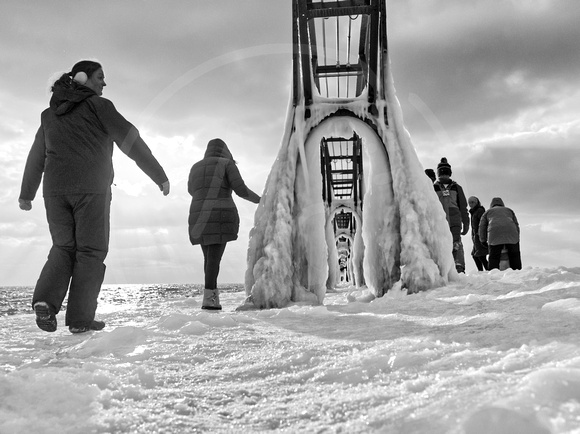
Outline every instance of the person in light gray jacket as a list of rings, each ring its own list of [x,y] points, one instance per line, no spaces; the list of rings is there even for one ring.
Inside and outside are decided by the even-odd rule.
[[[494,197],[491,202],[489,209],[485,212],[481,218],[478,229],[480,241],[489,245],[489,269],[499,268],[501,253],[504,246],[507,250],[511,269],[517,270],[522,269],[520,247],[520,230],[518,221],[514,212],[509,208],[505,207],[503,200],[498,197]]]

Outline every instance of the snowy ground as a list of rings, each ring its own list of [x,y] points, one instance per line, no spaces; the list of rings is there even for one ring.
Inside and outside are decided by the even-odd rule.
[[[53,335],[38,330],[26,305],[30,289],[0,288],[0,367],[0,433],[78,433],[295,432],[467,433],[580,433],[580,269],[559,269],[472,273],[463,282],[413,295],[392,294],[368,303],[353,301],[363,294],[346,287],[326,295],[324,306],[294,306],[278,310],[235,312],[245,297],[241,291],[223,293],[223,313],[201,312],[199,296],[191,297],[192,287],[169,285],[127,285],[104,288],[97,315],[108,323],[104,331],[72,336],[63,325]],[[64,325],[63,312],[57,319]]]

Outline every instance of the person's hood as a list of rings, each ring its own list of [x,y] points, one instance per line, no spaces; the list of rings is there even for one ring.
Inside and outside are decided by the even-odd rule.
[[[233,160],[233,157],[227,146],[223,140],[217,138],[209,141],[207,147],[204,158],[213,157],[220,157],[229,159]]]
[[[493,198],[490,204],[490,208],[492,208],[496,206],[505,206],[503,201],[501,198],[497,197]]]
[[[69,112],[80,103],[89,97],[96,95],[94,91],[88,87],[72,82],[67,82],[63,80],[59,80],[53,84],[53,93],[50,102],[50,108],[59,116]]]

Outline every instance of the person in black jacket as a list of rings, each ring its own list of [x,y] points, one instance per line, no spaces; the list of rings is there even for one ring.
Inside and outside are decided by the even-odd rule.
[[[30,210],[41,180],[48,224],[53,244],[35,287],[32,302],[38,327],[50,333],[57,329],[56,317],[68,292],[68,301],[65,319],[71,333],[77,333],[103,329],[105,323],[94,319],[101,285],[104,279],[105,269],[104,261],[108,252],[111,191],[113,176],[112,154],[114,141],[158,186],[166,196],[170,188],[168,178],[135,127],[118,112],[111,101],[101,97],[105,84],[103,68],[97,62],[85,60],[75,64],[70,72],[64,74],[53,84],[50,105],[41,115],[41,123],[26,161],[19,200],[20,209]]]
[[[479,226],[481,218],[485,211],[485,209],[481,204],[478,198],[474,196],[468,198],[469,212],[471,215],[471,231],[473,246],[471,254],[474,261],[479,271],[488,270],[488,260],[487,262],[488,247],[481,242],[478,234]]]

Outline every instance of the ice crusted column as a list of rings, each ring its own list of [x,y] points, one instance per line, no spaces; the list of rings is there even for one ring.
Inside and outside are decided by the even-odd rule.
[[[267,181],[261,203],[257,210],[249,241],[245,287],[248,298],[241,308],[262,308],[283,307],[292,302],[323,303],[327,283],[334,272],[328,260],[334,260],[333,249],[328,247],[328,220],[333,214],[321,197],[322,182],[318,149],[321,137],[348,137],[355,131],[363,140],[363,201],[361,220],[356,234],[352,254],[355,284],[367,286],[374,296],[379,297],[392,289],[403,290],[412,293],[444,285],[456,275],[452,255],[452,241],[445,215],[430,181],[425,175],[403,122],[401,108],[396,97],[388,59],[383,67],[386,100],[377,100],[378,117],[369,113],[366,93],[351,101],[329,101],[318,98],[310,108],[311,116],[305,121],[303,104],[289,107],[286,126],[280,150]],[[348,110],[356,116],[328,116],[340,109]],[[383,119],[385,106],[388,119]]]
[[[299,131],[292,131],[296,108],[290,106],[281,148],[277,158],[268,177],[260,205],[256,211],[254,219],[254,226],[250,233],[245,284],[246,292],[249,298],[245,303],[250,307],[254,306],[259,308],[282,307],[291,302],[294,282],[293,243],[295,192],[296,168],[299,154],[298,143]]]
[[[418,159],[409,134],[404,126],[401,107],[397,99],[390,67],[390,61],[387,56],[383,69],[386,73],[384,82],[389,125],[379,130],[389,156],[393,180],[393,190],[400,218],[401,250],[400,256],[401,274],[401,286],[411,293],[444,285],[452,278],[457,276],[452,255],[452,239],[444,212],[434,191],[432,185]]]

